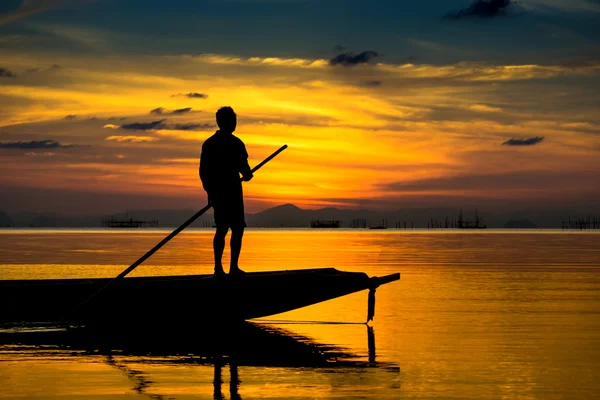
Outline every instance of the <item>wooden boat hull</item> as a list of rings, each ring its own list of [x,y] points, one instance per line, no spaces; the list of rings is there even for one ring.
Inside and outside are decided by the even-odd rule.
[[[0,282],[0,302],[3,306],[0,312],[0,323],[75,321],[79,322],[94,321],[108,321],[122,323],[135,323],[147,321],[180,321],[192,320],[196,323],[215,321],[245,320],[268,316],[296,309],[367,289],[373,289],[381,284],[400,279],[398,273],[381,278],[370,278],[364,273],[342,272],[332,268],[303,270],[248,273],[241,277],[216,277],[209,275],[146,277],[126,278],[113,285],[75,312],[76,307],[109,282],[109,279],[12,280]]]

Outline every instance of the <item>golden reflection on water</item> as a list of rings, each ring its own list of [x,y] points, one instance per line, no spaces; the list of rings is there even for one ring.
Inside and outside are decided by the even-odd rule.
[[[401,271],[401,280],[378,288],[374,325],[377,364],[371,368],[299,368],[239,366],[241,398],[316,398],[347,397],[386,398],[409,397],[432,398],[465,398],[582,399],[594,397],[600,389],[600,279],[600,235],[564,233],[458,233],[280,230],[247,230],[240,265],[247,271],[332,267],[379,276]],[[0,233],[0,279],[24,279],[115,276],[169,233],[152,231],[22,231],[18,233],[7,231]],[[0,347],[0,397],[79,397],[114,398],[138,398],[130,379],[99,356],[50,358],[45,356],[32,357]],[[365,325],[325,324],[304,324],[300,321],[343,322],[365,322],[367,307],[367,292],[363,292],[262,320],[296,322],[277,326],[312,339],[316,342],[343,347],[360,359],[368,360],[368,335]],[[133,275],[177,275],[210,273],[212,269],[212,231],[185,231],[134,271]],[[145,374],[152,383],[144,394],[160,394],[174,398],[213,398],[214,368],[204,365],[147,364],[123,355],[118,361]],[[223,367],[223,394],[229,399],[229,367]]]

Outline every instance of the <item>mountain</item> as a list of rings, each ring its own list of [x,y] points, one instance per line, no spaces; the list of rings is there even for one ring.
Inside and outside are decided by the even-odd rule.
[[[11,227],[15,225],[14,221],[4,212],[0,211],[0,227]]]
[[[263,227],[305,227],[307,218],[306,211],[292,204],[286,204],[274,207],[255,214],[246,214],[246,222],[248,226]]]

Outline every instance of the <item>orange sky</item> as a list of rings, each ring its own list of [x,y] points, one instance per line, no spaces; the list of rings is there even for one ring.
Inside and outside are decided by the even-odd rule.
[[[380,208],[434,206],[460,206],[467,201],[484,209],[493,204],[591,204],[599,198],[600,119],[597,112],[600,64],[564,65],[506,65],[489,63],[415,64],[378,63],[347,68],[332,68],[325,59],[239,57],[218,55],[143,56],[14,50],[0,54],[0,66],[15,73],[16,77],[1,77],[0,161],[3,198],[0,210],[17,211],[34,208],[69,213],[114,212],[137,208],[194,208],[206,201],[196,172],[202,141],[214,132],[214,113],[221,105],[232,105],[239,117],[237,134],[246,144],[252,166],[285,143],[290,147],[256,175],[255,179],[245,186],[248,212],[287,202],[306,207],[336,206]],[[9,142],[54,140],[67,147],[13,148]],[[544,137],[540,143],[527,146],[502,145],[511,138],[526,139]],[[125,129],[127,124],[165,120],[154,129]],[[73,193],[86,194],[88,205],[72,205]],[[187,93],[206,93],[208,98],[189,98]],[[171,111],[190,107],[192,111],[175,114]],[[162,114],[149,112],[162,106]],[[186,123],[198,126],[182,130]]]

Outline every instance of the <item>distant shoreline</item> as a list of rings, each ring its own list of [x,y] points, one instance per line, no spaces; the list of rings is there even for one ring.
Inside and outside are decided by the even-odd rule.
[[[250,232],[255,231],[287,231],[320,233],[318,232],[363,233],[381,234],[398,233],[406,234],[411,233],[430,233],[434,234],[445,233],[477,234],[496,233],[595,233],[600,233],[600,229],[570,230],[565,230],[558,228],[505,228],[471,229],[430,229],[426,228],[400,229],[391,228],[385,229],[343,228],[328,228],[292,227],[247,227],[246,231]],[[171,227],[147,228],[114,228],[92,227],[0,227],[0,233],[21,232],[80,232],[78,231],[105,233],[169,233],[178,227],[175,226]],[[190,232],[214,232],[215,228],[192,227],[186,229],[181,233]]]

